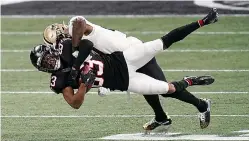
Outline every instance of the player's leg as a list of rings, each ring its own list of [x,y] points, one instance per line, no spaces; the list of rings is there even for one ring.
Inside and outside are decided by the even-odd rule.
[[[136,93],[145,94],[143,95],[160,94],[171,94],[175,92],[180,92],[182,91],[189,86],[198,85],[209,85],[213,83],[215,79],[210,76],[196,76],[186,77],[182,80],[169,83],[163,81],[157,80],[144,74],[133,71],[128,67],[129,73],[129,82],[128,91]]]
[[[203,26],[206,25],[217,22],[218,20],[218,14],[216,8],[212,8],[210,12],[209,12],[207,16],[206,16],[202,19],[195,22],[193,22],[184,26],[180,27],[177,28],[169,32],[169,33],[162,37],[161,38],[164,44],[164,49],[165,49],[169,48],[172,44],[181,40],[183,40],[183,39],[194,31]]]
[[[192,94],[186,90],[184,90],[184,91],[168,95],[169,94],[162,94],[163,97],[170,97],[175,98],[179,100],[193,105],[198,109],[200,113],[200,117],[204,117],[205,118],[200,118],[200,124],[201,128],[203,128],[207,127],[210,121],[210,100],[204,99],[200,99],[196,97]],[[155,113],[155,120],[152,120],[144,125],[144,128],[148,130],[150,129],[152,130],[158,126],[161,126],[157,123],[162,123],[161,125],[166,122],[168,121],[168,119],[166,115],[161,106],[158,95],[144,95],[144,97],[149,104],[153,109]],[[166,81],[166,79],[162,70],[157,63],[155,58],[154,58],[150,61],[146,64],[146,65],[139,69],[137,71],[145,74],[159,80]]]
[[[151,59],[146,65],[136,71],[145,74],[155,79],[160,80],[166,82],[167,82],[165,77],[161,69],[157,63],[155,58]],[[155,118],[158,122],[159,121],[163,120],[168,117],[167,116],[163,110],[163,109],[159,100],[159,95],[143,95],[146,100],[148,103],[153,109],[155,113]]]
[[[141,44],[136,45],[124,51],[124,56],[128,64],[132,66],[137,69],[143,66],[148,62],[159,52],[170,47],[173,43],[177,42],[183,39],[194,31],[203,26],[217,21],[217,13],[215,9],[212,9],[208,15],[201,20],[196,21],[181,27],[175,29],[159,39]]]
[[[141,73],[133,72],[129,71],[129,82],[128,91],[141,94],[147,95],[156,94],[156,95],[159,94],[168,93],[168,92],[170,88],[170,84],[167,83],[163,81],[157,80],[146,75]],[[188,84],[186,83],[185,83],[186,85]]]
[[[166,114],[163,109],[159,99],[159,95],[143,95],[148,104],[150,105],[154,112],[155,116],[154,118],[145,124],[144,124],[143,128],[148,131],[148,130],[152,130],[160,126],[164,126],[165,129],[169,128],[169,124],[170,126],[172,122],[171,120]],[[151,59],[146,65],[136,71],[145,74],[154,78],[158,80],[161,80],[166,82],[166,79],[163,73],[163,72],[157,63],[155,58]]]
[[[161,39],[157,39],[157,40],[152,41],[141,44],[137,44],[129,48],[123,52],[125,60],[126,60],[128,66],[128,64],[134,68],[136,70],[140,68],[150,61],[157,53],[163,50],[163,43]]]
[[[168,94],[164,94],[161,96],[165,97],[169,97],[174,98],[187,103],[191,104],[197,108],[200,113],[199,114],[200,126],[201,128],[205,128],[209,125],[210,119],[210,108],[211,104],[209,99],[204,99],[198,98],[189,92],[190,91],[185,90],[183,91],[174,93],[169,95]]]
[[[205,112],[207,109],[207,102],[202,99],[200,99],[196,97],[192,94],[186,90],[183,91],[178,93],[174,93],[169,95],[165,94],[162,94],[163,97],[168,97],[175,98],[179,100],[193,105],[197,108],[199,112]],[[162,70],[157,63],[156,59],[154,57],[153,59],[146,64],[146,65],[136,71],[145,74],[149,76],[158,80],[165,81],[166,83],[166,79],[164,74]],[[148,97],[148,95],[144,95],[144,96],[148,103],[149,103],[148,101],[154,101],[153,104],[149,104],[152,105],[155,103],[157,103],[159,102],[159,98],[157,98],[158,100],[158,102],[155,101],[157,100],[150,100],[150,98],[153,99],[152,96],[153,97],[158,97],[157,95],[153,95],[150,97]],[[159,110],[157,111],[159,111],[163,108],[158,108]],[[161,107],[160,103],[159,104]],[[146,98],[147,96],[148,98]],[[149,102],[151,103],[153,102]],[[156,111],[155,109],[154,111]],[[162,117],[164,117],[163,115]]]

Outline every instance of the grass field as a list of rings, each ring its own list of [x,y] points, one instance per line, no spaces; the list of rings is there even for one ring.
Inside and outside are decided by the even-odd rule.
[[[50,18],[28,19],[2,18],[1,53],[1,89],[2,134],[1,136],[3,141],[23,141],[30,140],[37,141],[52,140],[56,141],[73,140],[99,140],[103,137],[118,134],[132,134],[143,132],[142,125],[153,117],[153,112],[141,95],[131,95],[131,99],[128,102],[126,94],[117,93],[104,97],[100,97],[95,93],[88,94],[82,107],[77,110],[72,109],[63,99],[62,95],[51,94],[49,87],[49,74],[34,71],[29,59],[29,50],[43,41],[41,32],[49,24],[55,22],[68,21],[68,18],[64,18]],[[193,87],[188,89],[192,92],[195,92],[197,97],[203,97],[212,99],[212,120],[210,125],[206,130],[201,130],[199,126],[199,122],[196,115],[197,111],[193,106],[173,99],[162,99],[164,108],[169,114],[173,120],[173,125],[170,132],[180,132],[184,135],[191,135],[195,134],[204,135],[216,135],[230,137],[242,137],[238,140],[249,140],[249,133],[243,137],[241,133],[236,133],[233,131],[245,130],[249,130],[249,36],[249,17],[220,17],[220,21],[216,24],[203,28],[199,30],[182,41],[173,45],[169,52],[163,52],[157,55],[157,60],[164,71],[166,76],[169,81],[179,79],[186,75],[196,75],[209,74],[214,76],[217,79],[213,85],[202,87]],[[135,36],[144,41],[152,40],[162,36],[161,32],[169,31],[177,27],[198,19],[198,17],[169,17],[167,18],[89,18],[90,21],[108,28],[118,29],[124,32],[130,32],[130,35]],[[182,139],[175,136],[178,141]],[[164,140],[171,138],[164,137]],[[147,139],[157,139],[148,137]]]

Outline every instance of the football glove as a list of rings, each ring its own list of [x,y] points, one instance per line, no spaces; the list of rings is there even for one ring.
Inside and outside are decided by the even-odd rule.
[[[68,82],[70,86],[77,86],[79,77],[79,71],[73,68],[72,68],[69,75],[68,76]]]
[[[93,82],[94,83],[96,76],[94,72],[92,72],[94,71],[90,69],[89,65],[85,65],[82,72],[81,73],[81,77],[82,83],[83,83],[87,86],[85,87],[90,87],[88,88],[92,87]]]
[[[79,74],[79,70],[78,70],[73,67],[72,67],[69,77],[71,77],[72,80],[76,80]]]

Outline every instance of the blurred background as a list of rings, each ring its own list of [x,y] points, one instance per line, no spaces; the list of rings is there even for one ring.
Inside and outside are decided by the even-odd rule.
[[[249,1],[220,1],[206,0],[184,1],[140,1],[142,0],[134,1],[52,1],[18,0],[2,0],[2,15],[75,15],[79,14],[88,15],[152,15],[181,14],[206,14],[207,8],[215,7],[219,8],[219,14],[249,14]]]

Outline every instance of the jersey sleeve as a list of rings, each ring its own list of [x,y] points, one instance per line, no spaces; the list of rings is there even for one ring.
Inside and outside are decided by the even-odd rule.
[[[79,52],[77,57],[74,63],[73,67],[76,69],[80,69],[80,67],[86,59],[90,54],[90,53],[93,48],[93,43],[90,41],[86,39],[82,40],[81,40],[79,44]]]
[[[68,24],[69,32],[70,35],[72,36],[73,22],[77,19],[87,20],[84,18],[86,17],[80,16],[75,16],[71,18]]]
[[[62,93],[63,89],[67,87],[68,86],[66,82],[64,77],[59,75],[53,74],[51,75],[50,86],[51,90],[58,94],[61,93]]]

